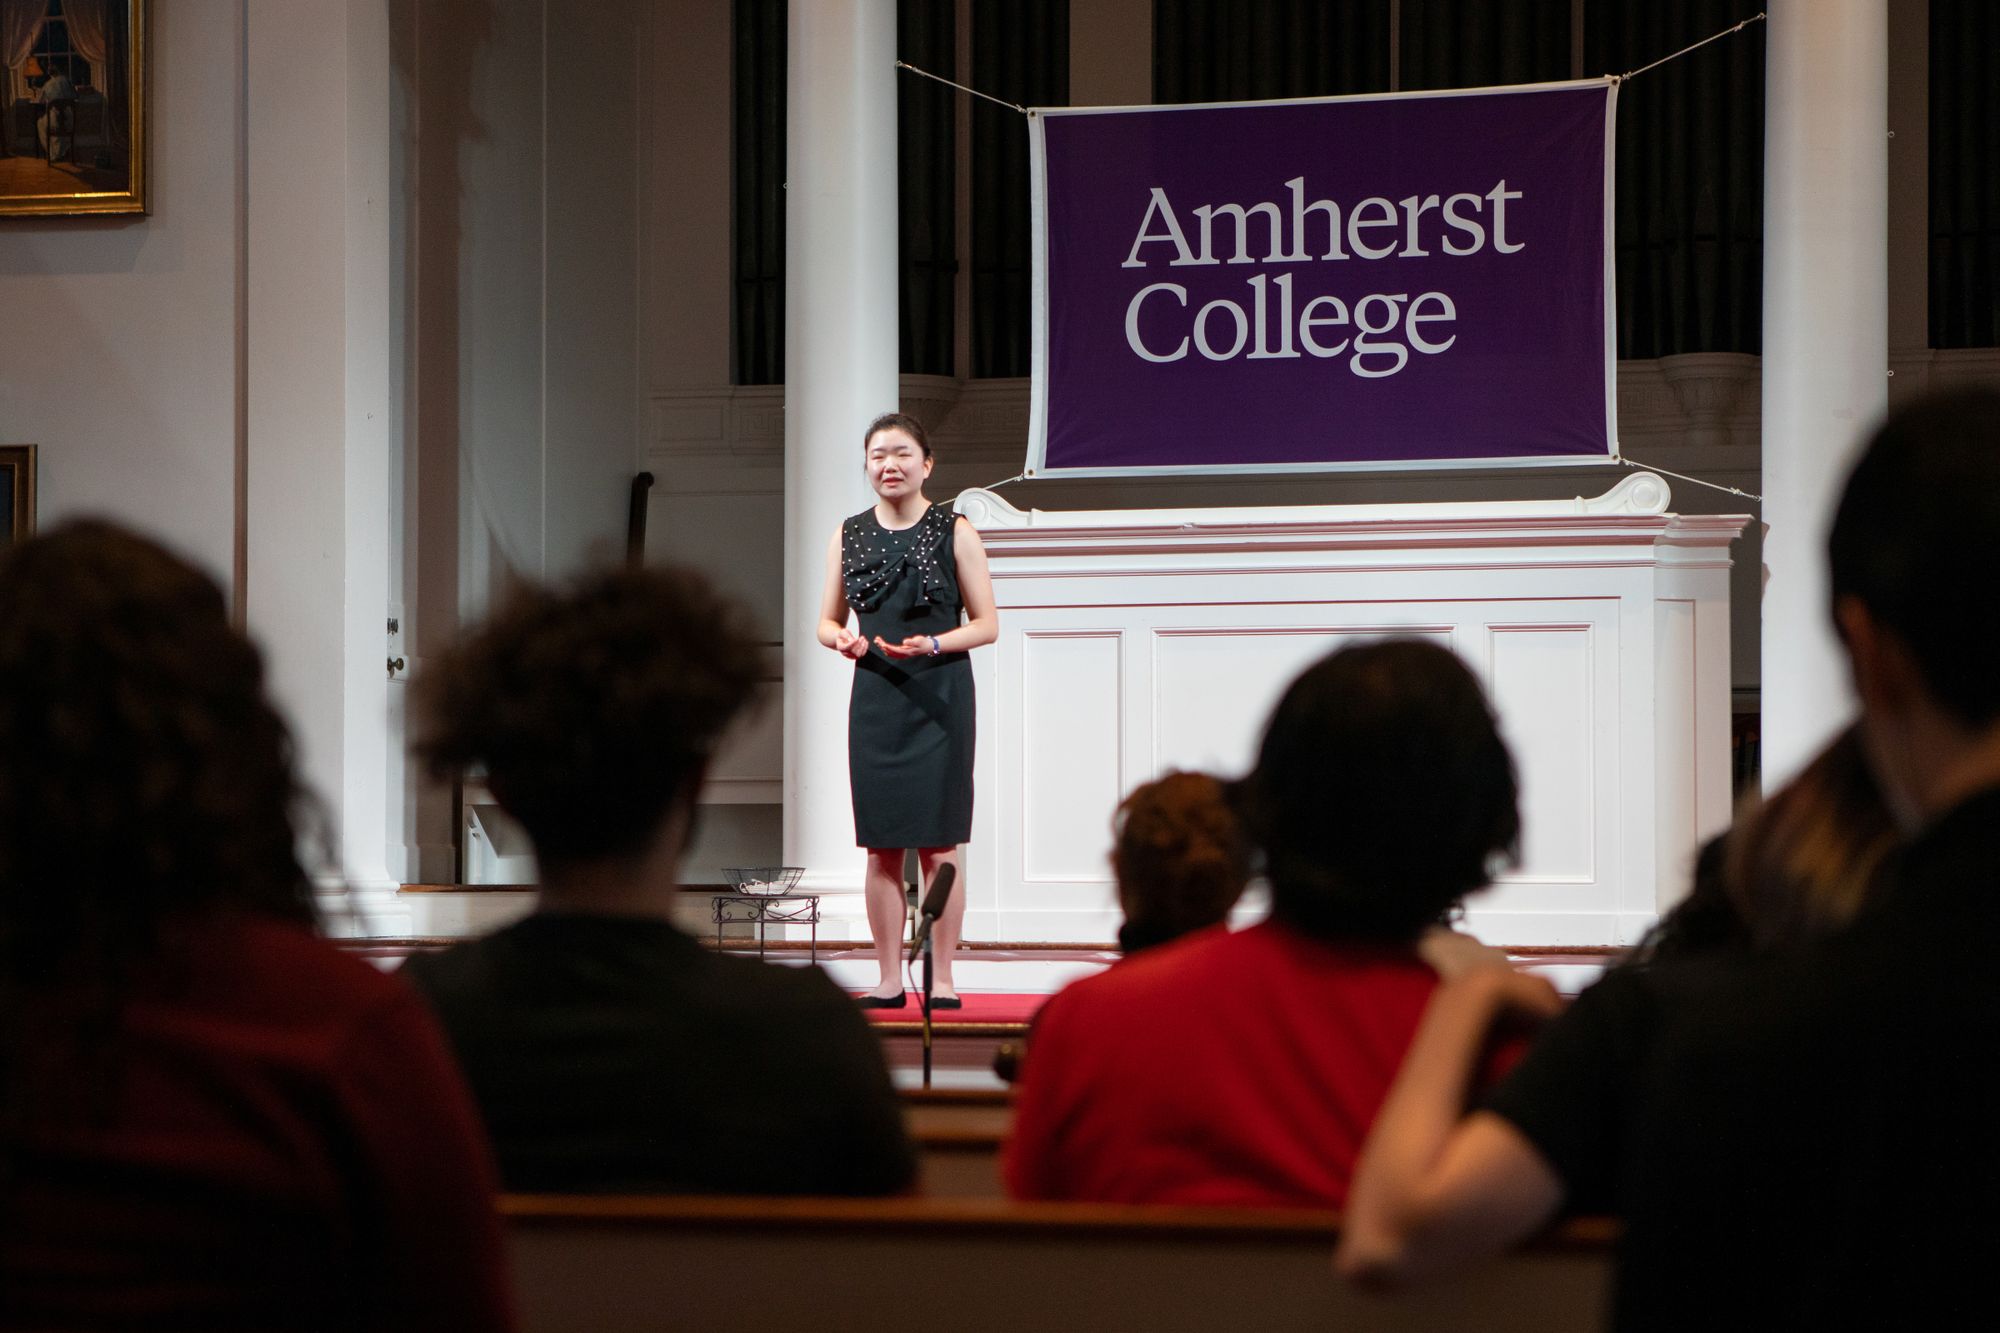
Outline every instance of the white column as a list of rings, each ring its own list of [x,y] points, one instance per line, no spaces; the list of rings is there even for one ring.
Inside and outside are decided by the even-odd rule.
[[[788,48],[785,403],[784,854],[787,863],[807,867],[809,887],[858,892],[863,866],[854,842],[846,764],[846,707],[853,667],[817,644],[816,629],[828,540],[840,521],[870,502],[862,468],[862,431],[870,419],[898,403],[895,6],[892,0],[790,0]]]
[[[1767,39],[1762,420],[1766,579],[1762,639],[1763,778],[1768,791],[1793,774],[1851,714],[1850,691],[1827,611],[1824,542],[1834,503],[1857,444],[1880,418],[1887,404],[1887,0],[1773,0]]]

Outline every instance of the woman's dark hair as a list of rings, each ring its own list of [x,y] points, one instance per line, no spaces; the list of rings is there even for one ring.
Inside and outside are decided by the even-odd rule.
[[[1666,960],[1727,950],[1784,951],[1812,942],[1846,925],[1869,900],[1880,870],[1899,839],[1895,824],[1869,769],[1857,731],[1850,727],[1768,800],[1744,808],[1728,833],[1706,844],[1697,860],[1692,890],[1634,950],[1634,961]]]
[[[892,429],[904,431],[917,444],[926,459],[933,458],[933,451],[925,429],[915,417],[898,411],[879,416],[871,421],[864,433],[864,450],[877,434]]]
[[[222,591],[207,575],[157,544],[104,521],[73,521],[19,546],[0,559],[0,978],[0,1016],[18,1014],[10,999],[62,985],[112,999],[129,967],[155,952],[165,925],[231,909],[307,923],[313,922],[311,884],[298,859],[294,818],[299,799],[287,729],[265,695],[262,656],[230,622]]]
[[[1128,953],[1222,922],[1243,892],[1251,873],[1251,850],[1221,782],[1202,773],[1172,772],[1134,789],[1119,806],[1113,821],[1115,838],[1112,860],[1126,922],[1120,933],[1121,948]]]
[[[1737,952],[1749,947],[1748,927],[1725,886],[1723,874],[1726,835],[1716,835],[1699,847],[1691,871],[1691,886],[1688,895],[1663,915],[1633,948],[1623,963],[1640,964]]]
[[[481,765],[497,801],[526,828],[544,865],[636,855],[647,848],[676,798],[689,798],[726,727],[750,703],[762,673],[760,649],[743,613],[691,570],[619,569],[584,578],[568,589],[524,585],[492,618],[428,667],[414,686],[420,731],[414,749],[441,778]]]
[[[1254,771],[1237,788],[1238,801],[1251,837],[1264,851],[1275,919],[1321,937],[1407,941],[1444,917],[1466,893],[1487,883],[1491,858],[1513,851],[1520,831],[1513,764],[1476,679],[1458,658],[1442,647],[1416,640],[1391,640],[1343,649],[1313,665],[1289,687],[1271,716]]]

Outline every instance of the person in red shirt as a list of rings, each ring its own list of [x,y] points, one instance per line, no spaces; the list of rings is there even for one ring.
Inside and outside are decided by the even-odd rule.
[[[1290,686],[1270,720],[1255,770],[1234,792],[1248,832],[1262,851],[1273,904],[1269,921],[1238,933],[1220,925],[1148,950],[1062,992],[1041,1010],[1003,1166],[1009,1191],[1018,1198],[1213,1205],[1337,1207],[1344,1203],[1356,1156],[1439,979],[1419,944],[1517,841],[1519,826],[1513,765],[1476,680],[1450,651],[1417,641],[1388,641],[1346,649],[1320,661]]]
[[[203,573],[150,542],[102,522],[74,522],[16,548],[0,562],[0,1328],[506,1330],[512,1323],[493,1173],[483,1132],[437,1029],[413,990],[316,938],[311,884],[296,855],[298,788],[285,727],[264,694],[260,654],[231,624],[222,591]]]

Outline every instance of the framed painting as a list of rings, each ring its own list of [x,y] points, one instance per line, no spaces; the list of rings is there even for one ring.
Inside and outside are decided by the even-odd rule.
[[[0,508],[0,550],[6,549],[34,534],[36,518],[36,485],[35,480],[36,446],[31,444],[0,445]]]
[[[0,0],[0,216],[45,216],[147,212],[147,0]]]

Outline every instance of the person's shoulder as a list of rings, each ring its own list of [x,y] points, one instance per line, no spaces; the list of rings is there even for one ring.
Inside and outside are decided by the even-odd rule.
[[[1051,999],[1046,1007],[1053,1007],[1060,1001],[1066,1009],[1102,1005],[1122,1008],[1146,1002],[1147,998],[1203,983],[1203,978],[1243,951],[1243,945],[1225,925],[1202,929],[1117,960],[1100,972],[1073,982]]]
[[[1792,953],[1773,955],[1725,955],[1614,969],[1573,1007],[1594,1014],[1597,1024],[1649,1045],[1655,1042],[1667,1065],[1738,1063],[1746,1076],[1775,1075],[1781,1066],[1795,1070],[1825,1055],[1868,1044],[1866,1033],[1884,1016],[1903,1007],[1900,986],[1889,983],[1851,954],[1852,940],[1837,937]]]
[[[211,959],[243,969],[243,975],[254,983],[261,978],[288,991],[365,1005],[401,993],[403,988],[391,976],[300,924],[246,913],[206,925],[202,952]]]
[[[479,970],[482,951],[480,941],[462,941],[439,951],[414,954],[404,961],[397,972],[412,987],[435,1002],[464,989],[468,979]]]
[[[344,951],[302,925],[244,914],[206,923],[174,986],[148,992],[143,1003],[195,1019],[217,1044],[307,1068],[336,1064],[363,1034],[407,1022],[424,1008],[419,996],[404,980]]]
[[[818,966],[794,966],[726,955],[711,955],[698,1002],[706,1028],[718,1042],[742,1049],[753,1045],[765,1067],[789,1069],[792,1077],[808,1081],[881,1076],[882,1053],[876,1032],[852,997]]]
[[[705,955],[705,967],[715,998],[737,1016],[796,1019],[830,1015],[866,1022],[848,994],[819,967],[778,964],[711,951]]]
[[[531,915],[484,936],[456,941],[443,949],[414,954],[403,963],[399,974],[427,995],[442,996],[477,985],[508,957],[525,951],[532,952],[535,946],[533,938],[541,919]]]

